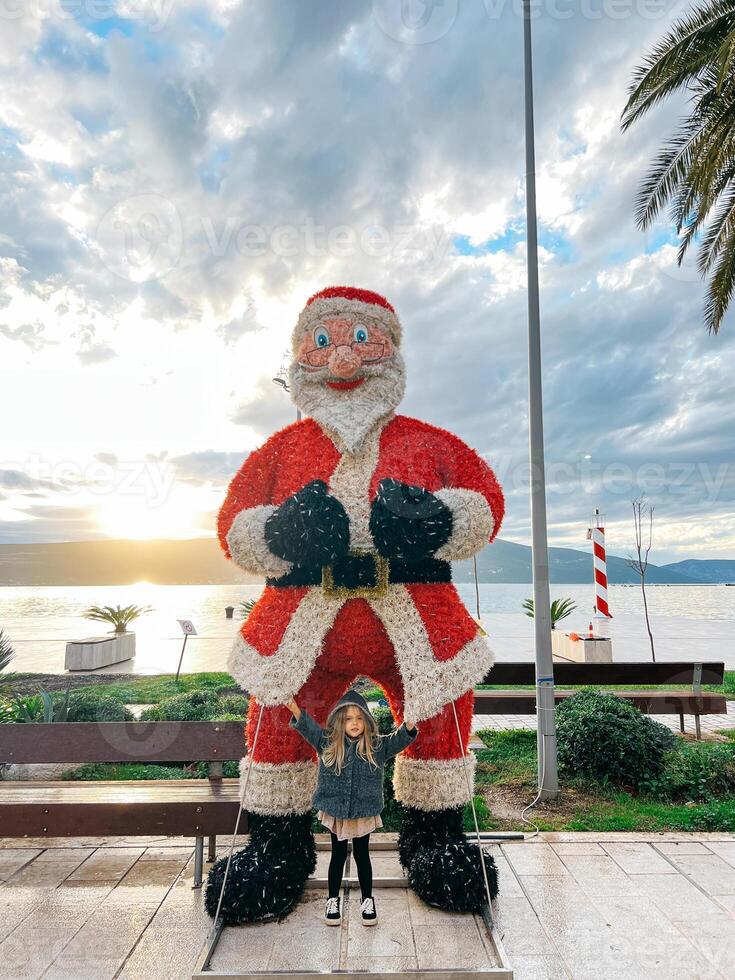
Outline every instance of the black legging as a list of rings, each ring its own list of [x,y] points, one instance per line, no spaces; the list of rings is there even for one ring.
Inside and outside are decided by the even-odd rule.
[[[362,898],[372,897],[372,869],[369,852],[369,843],[370,833],[352,839],[353,855],[357,868]],[[338,897],[339,895],[348,848],[348,841],[338,839],[334,833],[330,831],[332,852],[328,872],[329,897]]]

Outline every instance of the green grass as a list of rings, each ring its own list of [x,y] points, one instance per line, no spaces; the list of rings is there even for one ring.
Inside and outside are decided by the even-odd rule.
[[[177,681],[173,674],[152,674],[148,677],[133,677],[129,680],[118,680],[105,684],[96,677],[89,675],[74,677],[72,689],[74,693],[98,697],[114,697],[128,704],[156,704],[176,694],[184,694],[188,691],[217,690],[221,688],[237,686],[228,673],[182,674]],[[13,687],[34,692],[40,687],[51,688],[47,681],[49,674],[16,674],[13,680]],[[68,681],[63,675],[59,675],[65,686]]]
[[[207,779],[207,768],[205,763],[200,763],[194,768],[185,768],[183,764],[163,765],[139,763],[89,763],[67,770],[61,778],[70,781],[113,781],[191,779]],[[238,762],[225,762],[223,768],[224,777],[236,777],[238,773]]]
[[[536,775],[536,733],[531,730],[511,730],[498,732],[486,730],[477,733],[489,748],[476,752],[478,764],[476,775],[477,786],[499,783],[506,785],[523,785],[532,783]]]
[[[580,812],[565,823],[564,829],[572,831],[636,831],[647,832],[670,831],[719,831],[732,832],[735,828],[735,797],[695,805],[667,804],[642,798],[634,799],[625,793],[618,793],[611,801],[603,801]],[[542,821],[534,819],[540,827]]]
[[[541,830],[558,831],[633,831],[648,832],[671,831],[735,831],[735,796],[726,796],[705,801],[673,802],[633,794],[587,780],[562,778],[562,794],[559,801],[551,801],[529,813],[530,818]],[[505,822],[506,829],[525,829],[519,815],[523,805],[534,797],[537,783],[536,733],[532,730],[497,731],[486,729],[477,733],[488,748],[477,751],[476,787],[484,796],[489,808],[488,821],[492,821],[494,791],[500,799],[502,789],[512,790],[512,809],[519,819]],[[686,753],[691,746],[681,741],[681,751]],[[735,733],[728,732],[728,737],[735,742]]]

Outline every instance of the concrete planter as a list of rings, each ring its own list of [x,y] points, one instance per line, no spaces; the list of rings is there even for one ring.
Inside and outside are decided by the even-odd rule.
[[[132,659],[135,655],[135,634],[131,632],[69,642],[66,644],[65,669],[70,670],[92,670]]]
[[[612,663],[612,648],[611,639],[603,637],[589,638],[582,637],[575,641],[571,640],[568,634],[553,629],[552,634],[552,656],[569,661],[589,663]]]

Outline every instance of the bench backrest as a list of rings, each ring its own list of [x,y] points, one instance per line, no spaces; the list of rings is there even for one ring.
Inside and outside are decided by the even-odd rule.
[[[121,722],[0,724],[0,763],[22,763],[163,762],[227,761],[238,760],[245,754],[244,722]]]
[[[701,684],[721,685],[724,678],[724,662],[644,662],[598,663],[582,663],[554,662],[554,679],[556,685],[628,685],[665,684],[692,685],[695,681],[697,668],[701,667]],[[535,683],[535,665],[531,662],[497,662],[481,683],[496,685],[526,685]]]

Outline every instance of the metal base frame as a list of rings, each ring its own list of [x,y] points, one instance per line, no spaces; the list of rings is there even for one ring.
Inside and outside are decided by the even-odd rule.
[[[211,970],[211,962],[226,926],[220,916],[216,922],[201,953],[191,980],[206,980],[211,977],[217,977],[223,980],[248,977],[254,980],[284,979],[293,980],[312,980],[317,976],[332,975],[344,977],[359,977],[363,980],[395,980],[396,973],[388,973],[342,970],[327,971],[321,970],[295,972],[280,970],[249,971],[245,968],[238,973]],[[491,907],[485,904],[480,913],[487,930],[487,936],[495,951],[499,966],[482,969],[444,969],[432,970],[422,969],[402,971],[401,975],[409,976],[414,980],[480,980],[486,976],[490,980],[513,980],[513,971],[499,935],[495,928]],[[408,888],[406,877],[375,877],[372,882],[375,888]],[[482,834],[483,841],[522,838],[523,834],[498,834]],[[311,888],[327,887],[327,878],[310,878],[306,884]],[[360,886],[357,877],[346,874],[342,885],[348,889]],[[375,850],[397,850],[397,844],[390,842],[375,841]],[[330,844],[321,842],[316,845],[319,850],[329,849]]]

